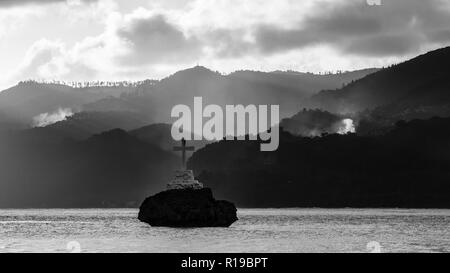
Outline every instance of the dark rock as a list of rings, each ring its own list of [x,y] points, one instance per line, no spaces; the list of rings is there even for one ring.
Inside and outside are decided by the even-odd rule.
[[[218,201],[214,199],[211,189],[206,188],[195,190],[190,189],[178,190],[168,190],[147,198],[143,203],[140,208],[138,219],[153,226],[182,227],[228,227],[238,220],[236,212],[238,211],[233,203],[226,201]]]

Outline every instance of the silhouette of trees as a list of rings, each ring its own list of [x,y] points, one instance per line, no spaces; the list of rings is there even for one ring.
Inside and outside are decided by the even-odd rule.
[[[153,85],[159,81],[154,80],[132,81],[86,81],[82,82],[74,81],[50,80],[37,80],[31,79],[29,80],[25,80],[18,83],[20,85],[32,85],[39,84],[58,85],[62,85],[74,88],[82,89],[83,88],[90,88],[111,87],[137,87],[145,85]]]

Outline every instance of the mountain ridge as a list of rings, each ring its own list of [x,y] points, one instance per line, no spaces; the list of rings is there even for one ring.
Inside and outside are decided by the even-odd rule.
[[[439,84],[447,86],[450,80],[447,66],[450,61],[450,47],[445,47],[418,56],[414,58],[398,64],[380,70],[361,79],[355,81],[338,90],[325,90],[312,97],[313,104],[317,107],[333,112],[341,113],[356,112],[367,110],[372,110],[376,108],[405,101],[410,95],[419,93],[426,94],[429,86]],[[446,103],[450,103],[450,98],[446,98]]]
[[[91,111],[114,109],[118,108],[138,111],[152,117],[157,122],[170,123],[170,109],[177,104],[183,104],[193,107],[193,98],[197,96],[204,97],[204,104],[216,104],[221,106],[241,104],[246,105],[252,104],[257,105],[281,105],[281,117],[289,117],[307,104],[310,96],[324,88],[338,88],[344,84],[373,72],[378,69],[368,69],[359,71],[327,75],[320,75],[304,73],[292,73],[245,71],[239,71],[224,75],[200,66],[180,71],[160,81],[138,94],[130,94],[124,95],[119,98],[113,98],[108,101],[104,99],[84,106]]]

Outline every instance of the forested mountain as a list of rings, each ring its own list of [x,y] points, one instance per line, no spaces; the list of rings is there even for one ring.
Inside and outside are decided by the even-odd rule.
[[[22,131],[22,134],[26,134],[30,135],[30,138],[45,138],[50,139],[55,138],[62,139],[83,140],[95,134],[97,134],[114,129],[133,130],[144,126],[148,124],[147,119],[141,115],[133,112],[79,112],[63,120],[41,128],[32,128]]]
[[[162,150],[158,147],[141,141],[122,130],[117,129],[93,136],[83,141],[64,140],[60,141],[51,141],[17,133],[0,134],[0,208],[47,208],[70,207],[74,208],[83,207],[136,207],[147,196],[151,193],[163,190],[174,169],[179,168],[179,159],[171,153]]]
[[[428,120],[416,120],[409,122],[401,122],[389,133],[379,136],[362,137],[355,134],[341,135],[336,134],[313,138],[297,137],[282,131],[279,150],[271,153],[260,152],[259,142],[243,141],[223,141],[209,145],[192,156],[188,165],[194,170],[198,177],[205,185],[214,189],[218,197],[231,200],[244,207],[391,207],[450,208],[450,201],[448,194],[450,187],[450,124],[450,118],[435,118]]]
[[[333,90],[323,91],[316,95],[312,99],[313,105],[322,109],[337,113],[345,113],[362,111],[379,107],[387,107],[386,111],[386,115],[403,115],[409,112],[432,112],[445,106],[447,114],[450,113],[450,96],[449,92],[450,80],[450,71],[447,66],[450,61],[450,46],[430,52],[407,61],[381,70],[349,84],[339,90]]]
[[[154,124],[146,126],[130,131],[129,134],[134,136],[142,141],[152,144],[159,147],[164,150],[173,152],[173,148],[176,146],[180,146],[180,142],[173,139],[171,133],[172,125],[168,124]],[[193,140],[189,142],[189,146],[194,146],[196,150],[198,150],[206,146],[207,144],[212,143],[211,141],[201,140],[197,141]],[[187,155],[190,156],[190,154]]]
[[[355,128],[354,127],[353,120],[349,119],[349,116],[335,114],[317,109],[314,110],[304,109],[292,117],[283,119],[280,123],[280,126],[286,131],[294,135],[310,137],[320,136],[324,134],[342,133],[353,132]]]
[[[167,123],[171,122],[170,112],[174,105],[183,104],[193,107],[193,100],[196,95],[204,98],[204,104],[217,104],[223,106],[227,104],[235,105],[239,104],[246,105],[250,104],[259,105],[280,105],[281,117],[287,117],[293,115],[309,102],[307,98],[325,88],[336,88],[378,70],[368,69],[359,71],[335,74],[319,75],[309,73],[287,72],[271,72],[237,71],[226,76],[203,67],[199,66],[178,72],[134,94],[127,94],[117,98],[108,98],[85,105],[85,109],[90,111],[129,110],[139,111],[150,117],[155,121]]]
[[[130,92],[134,87],[88,87],[76,88],[62,84],[50,83],[41,83],[33,81],[22,82],[15,86],[0,92],[0,111],[24,125],[31,126],[34,117],[40,114],[47,113],[51,113],[59,109],[70,108],[73,112],[77,112],[83,110],[83,105],[89,103],[105,98],[118,96],[120,94]]]

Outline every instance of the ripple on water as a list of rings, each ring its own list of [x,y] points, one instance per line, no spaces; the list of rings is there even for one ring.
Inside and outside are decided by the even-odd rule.
[[[61,210],[0,210],[0,252],[68,252],[67,245],[70,241],[79,243],[81,252],[367,252],[367,243],[378,242],[383,252],[450,252],[450,210],[441,210],[359,209],[240,209],[238,215],[240,220],[229,228],[204,228],[192,229],[154,228],[137,220],[137,209],[111,209]]]

